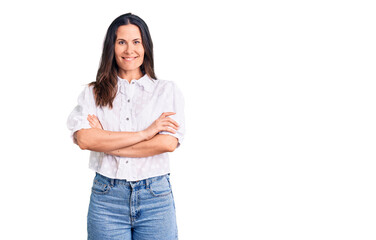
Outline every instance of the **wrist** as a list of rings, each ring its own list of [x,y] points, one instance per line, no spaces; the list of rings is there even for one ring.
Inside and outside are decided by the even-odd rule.
[[[148,134],[147,134],[146,130],[143,130],[139,132],[139,134],[142,140],[140,141],[144,141],[149,140]]]

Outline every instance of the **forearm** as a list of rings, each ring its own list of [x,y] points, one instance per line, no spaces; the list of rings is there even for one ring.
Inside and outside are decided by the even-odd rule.
[[[120,132],[108,131],[100,129],[94,128],[89,129],[82,129],[76,132],[77,143],[80,147],[82,149],[90,150],[98,152],[106,152],[131,146],[135,144],[145,140],[146,138],[142,131],[138,132]]]
[[[124,157],[136,157],[134,158],[147,157],[157,155],[166,152],[170,152],[174,151],[176,147],[178,142],[176,138],[172,136],[160,134],[158,134],[149,140],[140,142],[131,146],[123,148],[118,149],[113,151],[105,152],[107,154]]]

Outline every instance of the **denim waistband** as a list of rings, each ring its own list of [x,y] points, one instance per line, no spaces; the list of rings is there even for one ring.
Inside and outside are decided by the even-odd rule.
[[[162,178],[167,177],[169,180],[170,173],[163,175],[158,176],[145,179],[137,181],[129,181],[121,179],[116,179],[110,178],[100,174],[101,173],[96,172],[96,178],[99,178],[106,182],[107,184],[112,186],[119,185],[125,185],[130,186],[133,188],[139,186],[144,186],[148,187],[152,182],[160,180]]]

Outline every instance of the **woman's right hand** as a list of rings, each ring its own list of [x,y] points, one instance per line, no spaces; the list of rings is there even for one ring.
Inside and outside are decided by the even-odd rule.
[[[177,132],[174,130],[178,130],[179,126],[177,122],[168,116],[176,114],[173,112],[165,112],[161,114],[159,118],[154,121],[149,127],[142,131],[145,135],[146,136],[146,140],[148,140],[155,136],[158,132],[163,131],[167,131],[172,133],[174,134]]]

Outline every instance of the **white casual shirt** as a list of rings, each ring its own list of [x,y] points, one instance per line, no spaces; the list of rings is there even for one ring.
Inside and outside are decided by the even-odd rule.
[[[118,87],[116,96],[113,102],[113,108],[103,107],[97,107],[95,103],[93,88],[86,85],[84,89],[78,98],[78,104],[71,113],[68,118],[67,123],[68,128],[71,132],[71,137],[74,142],[73,135],[77,130],[91,128],[87,119],[88,114],[95,114],[100,121],[104,130],[113,131],[122,131],[129,132],[142,131],[148,127],[164,112],[174,112],[177,114],[169,116],[179,124],[179,128],[175,134],[165,131],[160,132],[160,134],[168,134],[174,136],[178,139],[178,148],[183,140],[185,131],[184,110],[184,99],[182,94],[174,82],[160,79],[156,80],[151,78],[145,74],[141,79],[129,81],[118,77]],[[101,174],[110,178],[123,179],[130,181],[136,181],[165,174],[170,173],[168,152],[148,157],[134,158],[114,156],[100,152],[90,151],[89,168]]]

